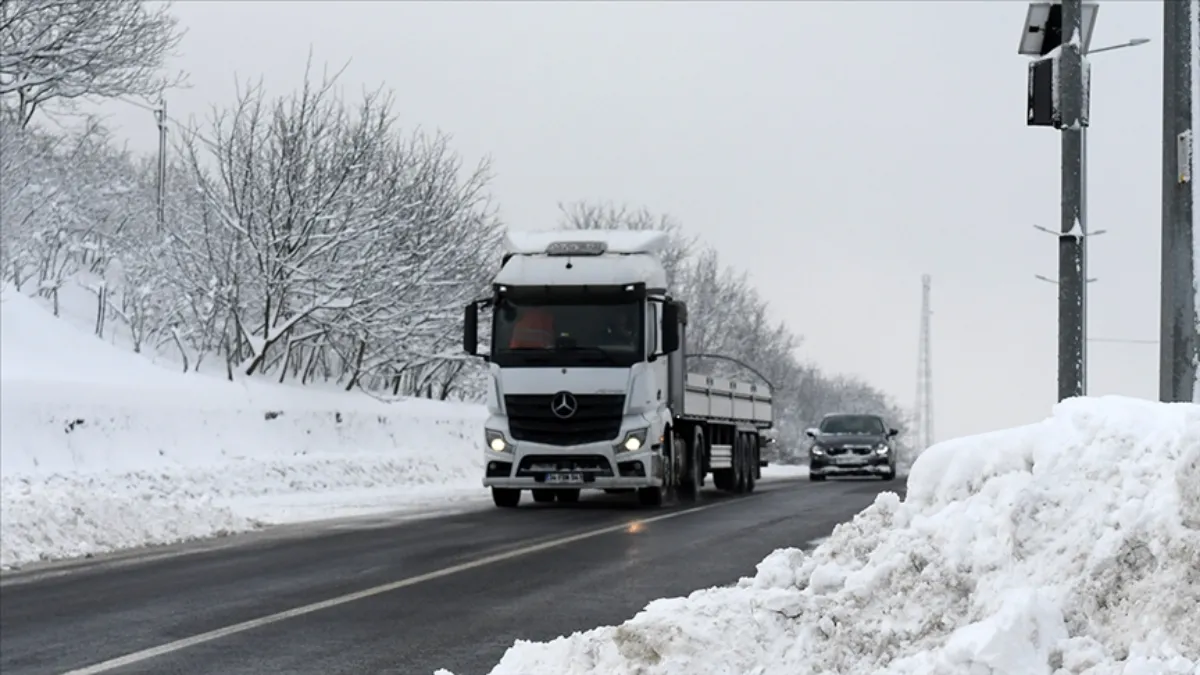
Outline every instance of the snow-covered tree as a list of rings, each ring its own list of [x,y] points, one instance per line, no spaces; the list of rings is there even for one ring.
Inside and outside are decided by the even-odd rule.
[[[166,88],[182,82],[182,77],[163,77],[161,67],[182,36],[166,2],[153,8],[140,0],[0,0],[0,99],[9,99],[19,125],[27,126],[38,108],[55,99],[68,101],[84,97],[157,96]]]

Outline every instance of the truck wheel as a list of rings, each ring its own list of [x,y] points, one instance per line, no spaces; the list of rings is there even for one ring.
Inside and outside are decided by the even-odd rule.
[[[733,492],[736,494],[743,494],[747,492],[748,466],[746,434],[737,433],[733,454],[733,465],[734,481]]]
[[[581,490],[577,489],[567,489],[563,490],[556,490],[554,497],[561,503],[576,503],[579,501]]]
[[[640,505],[646,507],[657,507],[662,506],[664,499],[664,492],[662,487],[647,487],[645,488],[638,488],[637,493],[638,500]]]
[[[492,487],[492,495],[494,503],[497,507],[506,508],[514,508],[518,506],[521,496],[521,490],[517,489],[503,488]]]
[[[810,469],[809,478],[810,482],[820,482],[826,480],[826,476],[819,474],[812,473]]]
[[[678,437],[673,434],[676,451],[683,453],[686,458],[684,473],[681,479],[679,493],[681,498],[688,501],[693,501],[697,499],[702,485],[702,462],[704,442],[702,432],[698,427],[693,434],[693,442],[689,445],[684,443],[683,439]]]
[[[531,490],[533,498],[536,503],[550,503],[555,501],[555,490],[547,489],[534,489]]]
[[[886,482],[893,481],[896,477],[896,473],[894,468],[889,468],[888,472],[881,475],[882,480]]]
[[[748,434],[746,444],[746,458],[744,466],[746,478],[745,483],[746,488],[745,493],[753,493],[756,487],[757,479],[757,474],[759,470],[758,461],[758,455],[756,446],[757,442],[756,436]]]

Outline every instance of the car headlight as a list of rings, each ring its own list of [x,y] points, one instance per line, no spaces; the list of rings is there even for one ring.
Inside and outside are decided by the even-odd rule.
[[[621,443],[617,447],[617,452],[635,452],[642,449],[645,445],[648,429],[642,428],[627,432]]]
[[[810,449],[810,453],[814,455],[824,455],[825,453],[824,449],[818,445],[813,445]]]
[[[875,448],[876,454],[881,455],[885,455],[890,452],[890,448],[887,443],[879,443]]]
[[[503,433],[497,430],[485,429],[485,440],[488,448],[493,452],[502,453],[511,451],[511,446],[508,442]]]

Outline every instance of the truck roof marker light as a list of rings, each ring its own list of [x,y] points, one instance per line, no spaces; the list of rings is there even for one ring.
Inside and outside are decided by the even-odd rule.
[[[607,250],[607,243],[603,241],[558,241],[548,244],[545,251],[547,256],[598,256],[604,254]]]

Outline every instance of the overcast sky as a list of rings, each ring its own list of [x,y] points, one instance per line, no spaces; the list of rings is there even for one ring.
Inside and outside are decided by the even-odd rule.
[[[1024,2],[430,2],[176,2],[174,10],[188,32],[172,65],[190,73],[192,88],[169,95],[170,116],[185,120],[232,101],[235,79],[264,77],[269,90],[282,92],[299,84],[310,47],[318,64],[350,65],[344,76],[347,92],[383,84],[395,91],[404,123],[444,129],[468,159],[491,155],[498,175],[493,190],[513,228],[541,229],[554,225],[559,201],[610,200],[672,214],[751,276],[776,313],[804,337],[801,355],[831,371],[860,375],[911,407],[915,392],[921,273],[933,275],[933,353],[937,437],[942,438],[1034,421],[1047,415],[1056,398],[1056,288],[1033,277],[1057,275],[1057,241],[1032,226],[1058,227],[1059,133],[1025,126],[1026,59],[1016,54],[1026,6]],[[1161,2],[1107,2],[1103,3],[1092,47],[1148,36],[1152,44],[1094,56],[1089,160],[1091,228],[1109,230],[1091,244],[1090,331],[1094,338],[1157,339],[1158,324],[1161,96]],[[1090,345],[1090,393],[1157,397],[1157,346],[1095,343]],[[135,149],[153,150],[156,136],[151,114],[128,104],[109,104],[103,109]]]

